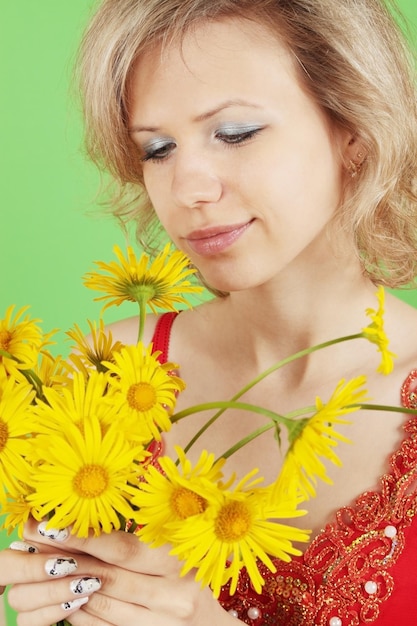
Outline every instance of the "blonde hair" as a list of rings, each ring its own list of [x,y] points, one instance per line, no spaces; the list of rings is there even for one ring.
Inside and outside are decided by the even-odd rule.
[[[417,213],[416,178],[417,156],[417,120],[414,66],[406,43],[386,3],[379,0],[103,0],[86,31],[80,50],[79,65],[86,129],[86,143],[90,157],[102,168],[110,172],[116,184],[116,191],[111,199],[113,212],[127,221],[134,219],[140,239],[147,233],[151,238],[156,220],[144,187],[137,151],[128,133],[127,122],[129,80],[134,62],[146,50],[157,42],[181,41],[187,31],[203,20],[219,20],[229,18],[252,20],[266,27],[289,48],[297,62],[302,80],[311,95],[333,121],[358,138],[367,156],[361,171],[349,184],[350,191],[338,214],[341,225],[352,232],[365,272],[376,282],[396,287],[410,283],[417,273]]]

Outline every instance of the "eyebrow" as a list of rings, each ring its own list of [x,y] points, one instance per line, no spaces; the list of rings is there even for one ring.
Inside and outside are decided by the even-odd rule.
[[[213,117],[220,112],[224,110],[235,106],[239,106],[257,109],[261,108],[260,106],[252,102],[246,100],[240,99],[231,99],[233,100],[228,100],[221,103],[216,107],[197,116],[192,119],[192,122],[196,123],[200,122],[205,121]],[[159,128],[154,126],[148,126],[134,125],[128,128],[128,133],[145,132],[155,132],[159,130]]]

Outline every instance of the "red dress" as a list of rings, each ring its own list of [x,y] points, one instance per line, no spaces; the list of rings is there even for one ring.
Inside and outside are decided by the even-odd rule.
[[[357,626],[361,625],[388,626],[417,625],[417,416],[404,424],[405,437],[398,450],[392,454],[386,475],[381,476],[379,490],[365,492],[351,505],[342,508],[311,543],[302,556],[293,558],[290,564],[275,560],[277,572],[273,574],[265,567],[260,567],[266,581],[260,596],[253,590],[246,572],[242,570],[236,593],[230,597],[227,586],[223,588],[219,601],[223,607],[245,623],[255,626]],[[159,319],[153,339],[154,349],[162,352],[159,358],[163,362],[167,361],[171,326],[177,314],[167,313]],[[417,410],[417,370],[413,370],[407,378],[401,390],[402,405]]]

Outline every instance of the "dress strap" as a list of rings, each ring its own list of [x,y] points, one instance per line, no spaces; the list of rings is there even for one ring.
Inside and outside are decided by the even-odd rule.
[[[160,351],[160,355],[158,357],[159,363],[165,363],[168,361],[169,347],[172,325],[178,314],[178,312],[167,312],[160,316],[157,322],[154,333],[152,338],[153,348],[154,351]]]

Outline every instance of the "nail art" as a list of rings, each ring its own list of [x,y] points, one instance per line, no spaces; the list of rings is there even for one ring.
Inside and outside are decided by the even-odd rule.
[[[72,558],[56,557],[58,558],[48,559],[45,564],[45,569],[48,575],[54,577],[62,577],[72,573],[77,569],[77,564],[76,559]]]
[[[37,553],[40,551],[36,547],[24,541],[13,541],[9,546],[10,549],[32,553]]]
[[[80,594],[90,594],[100,589],[101,587],[101,580],[96,577],[84,577],[79,579],[73,580],[70,584],[70,588],[73,593],[77,595]]]
[[[41,536],[58,542],[62,542],[66,540],[69,536],[69,532],[67,528],[61,529],[47,528],[48,521],[42,521],[38,526],[38,532]]]
[[[77,598],[77,599],[66,602],[64,602],[61,606],[64,610],[68,611],[73,609],[78,608],[87,603],[89,598],[87,597],[83,597],[85,598]]]

